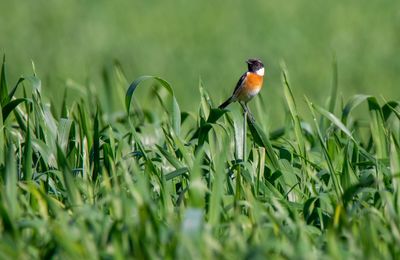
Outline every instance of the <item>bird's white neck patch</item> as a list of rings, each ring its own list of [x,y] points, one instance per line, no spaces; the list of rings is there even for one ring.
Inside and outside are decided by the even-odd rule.
[[[260,76],[264,76],[265,69],[263,68],[261,68],[257,70],[256,73],[256,74]]]

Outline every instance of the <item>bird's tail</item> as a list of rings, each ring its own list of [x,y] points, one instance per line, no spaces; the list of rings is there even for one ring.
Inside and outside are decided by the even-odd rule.
[[[229,98],[218,107],[219,109],[223,109],[229,105],[232,101],[232,98],[231,97]]]

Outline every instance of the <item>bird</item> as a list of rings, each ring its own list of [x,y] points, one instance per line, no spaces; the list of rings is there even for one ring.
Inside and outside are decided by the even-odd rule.
[[[232,95],[224,102],[219,106],[219,109],[224,109],[230,104],[234,102],[239,101],[245,112],[247,112],[251,120],[254,121],[254,119],[251,114],[248,108],[247,103],[255,96],[259,93],[262,87],[265,70],[264,66],[261,60],[256,58],[254,59],[248,59],[246,62],[249,70],[242,75],[237,83]]]

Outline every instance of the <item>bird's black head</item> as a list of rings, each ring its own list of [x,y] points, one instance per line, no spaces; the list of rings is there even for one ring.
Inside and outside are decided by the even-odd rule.
[[[261,69],[265,67],[264,66],[261,60],[259,59],[250,59],[245,62],[248,64],[248,71],[252,72],[256,72]]]

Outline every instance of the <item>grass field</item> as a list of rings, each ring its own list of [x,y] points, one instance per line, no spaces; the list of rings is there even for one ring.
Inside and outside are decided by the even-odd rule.
[[[92,85],[64,92],[62,102],[57,102],[44,92],[40,77],[34,73],[15,82],[8,80],[4,62],[0,82],[1,117],[0,122],[0,259],[54,258],[59,259],[121,259],[125,258],[178,259],[295,259],[398,259],[400,252],[400,123],[399,102],[359,94],[342,100],[338,99],[337,66],[333,64],[332,73],[331,98],[327,104],[319,104],[305,98],[308,109],[304,115],[297,108],[299,100],[294,98],[287,71],[281,70],[281,88],[285,101],[278,109],[285,112],[285,124],[273,126],[261,111],[267,106],[262,98],[254,100],[255,124],[244,121],[238,105],[231,105],[230,111],[216,109],[216,103],[201,83],[198,87],[196,98],[192,99],[197,108],[195,112],[181,110],[174,93],[174,86],[159,77],[139,77],[131,84],[118,65],[107,71],[103,77],[106,88],[94,90]],[[153,97],[150,108],[134,95],[145,87]],[[75,95],[68,106],[66,101],[73,90]]]
[[[349,259],[400,259],[400,98],[399,85],[400,2],[396,0],[339,0],[335,1],[263,0],[246,1],[235,0],[203,1],[59,0],[11,1],[0,0],[0,55],[7,54],[0,64],[0,259]],[[261,58],[267,67],[264,88],[250,104],[256,122],[246,121],[239,105],[234,103],[225,110],[216,109],[222,100],[227,98],[246,66],[244,61],[253,57]]]

